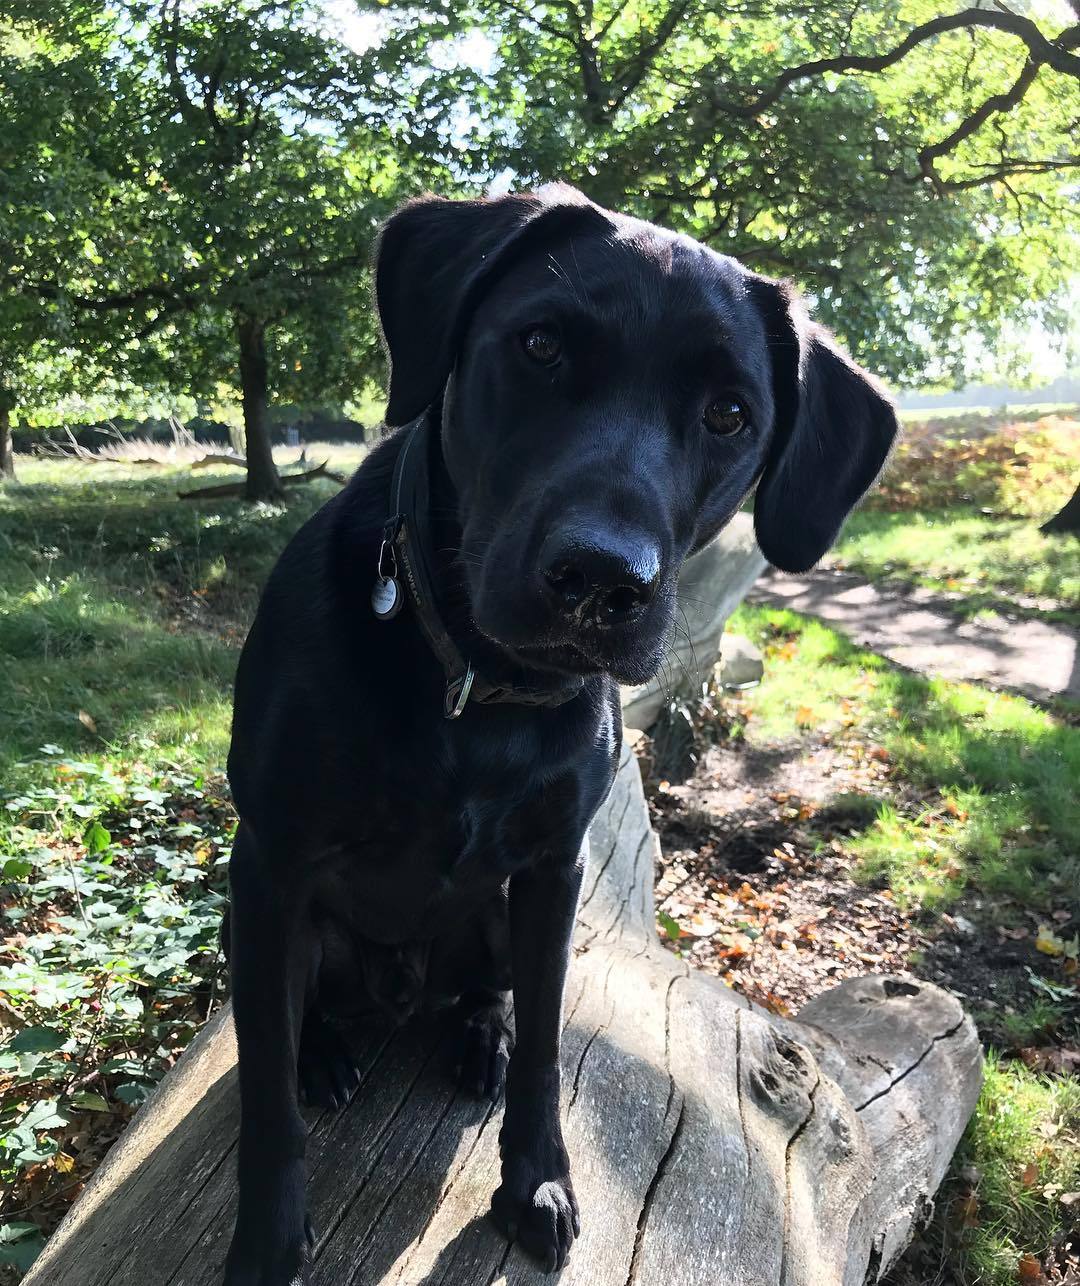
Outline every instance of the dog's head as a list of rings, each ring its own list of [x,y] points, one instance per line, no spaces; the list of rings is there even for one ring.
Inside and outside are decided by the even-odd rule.
[[[656,671],[673,624],[677,574],[686,556],[706,543],[736,512],[754,483],[756,536],[768,560],[785,571],[805,571],[826,553],[848,513],[879,473],[898,429],[893,408],[875,381],[843,355],[785,285],[766,279],[685,236],[603,210],[561,184],[537,193],[470,202],[420,198],[393,215],[381,236],[376,267],[377,302],[391,364],[388,425],[406,424],[443,398],[443,456],[460,501],[461,557],[476,627],[527,666],[572,673],[608,672],[623,682],[641,682]]]

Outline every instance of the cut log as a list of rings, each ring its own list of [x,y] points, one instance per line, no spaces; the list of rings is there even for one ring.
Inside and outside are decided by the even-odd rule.
[[[879,1281],[927,1210],[980,1091],[981,1055],[975,1029],[954,998],[928,984],[873,977],[845,983],[808,1004],[795,1022],[770,1016],[664,949],[656,936],[652,890],[657,838],[651,829],[636,763],[625,749],[615,787],[594,825],[565,1007],[562,1112],[584,1227],[560,1281],[591,1286],[852,1286]],[[498,1178],[498,1110],[463,1096],[445,1071],[445,1035],[431,1024],[359,1038],[362,1084],[344,1113],[309,1114],[309,1198],[317,1232],[315,1286],[421,1286],[540,1282],[544,1277],[526,1256],[506,1243],[485,1215]],[[233,1222],[238,1101],[232,1021],[224,1010],[208,1025],[112,1151],[25,1279],[25,1286],[217,1286]]]

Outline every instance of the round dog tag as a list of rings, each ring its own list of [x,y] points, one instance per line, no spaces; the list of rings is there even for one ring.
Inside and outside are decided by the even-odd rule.
[[[374,584],[371,595],[371,602],[374,613],[379,619],[386,620],[397,614],[401,604],[401,593],[397,581],[393,577],[384,578],[380,577]]]

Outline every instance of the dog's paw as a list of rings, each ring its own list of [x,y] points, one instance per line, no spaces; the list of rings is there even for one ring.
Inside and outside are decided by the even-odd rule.
[[[456,1073],[459,1084],[464,1091],[479,1098],[497,1101],[502,1094],[513,1043],[502,1009],[486,1008],[466,1016],[461,1025],[456,1056]]]
[[[360,1073],[346,1042],[337,1032],[318,1016],[310,1014],[304,1020],[298,1056],[298,1081],[301,1100],[308,1105],[326,1109],[337,1110],[347,1105],[359,1084]]]
[[[282,1245],[276,1238],[263,1237],[256,1243],[236,1236],[230,1249],[226,1265],[223,1286],[309,1286],[314,1235],[309,1220],[305,1220],[303,1237]]]
[[[543,1181],[528,1191],[504,1181],[492,1197],[492,1214],[497,1224],[510,1241],[515,1241],[538,1260],[546,1272],[562,1270],[574,1240],[580,1233],[580,1221],[578,1205],[569,1176]]]

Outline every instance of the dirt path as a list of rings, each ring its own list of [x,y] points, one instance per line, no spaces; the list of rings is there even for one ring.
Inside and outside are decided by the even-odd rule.
[[[989,613],[969,622],[958,617],[946,601],[918,588],[905,592],[879,588],[849,574],[819,570],[802,576],[783,576],[773,572],[759,580],[748,596],[750,601],[813,616],[839,628],[855,642],[911,669],[952,680],[966,680],[1009,689],[1043,702],[1060,696],[1080,701],[1080,635],[1066,625],[1027,619],[1011,620]]]

